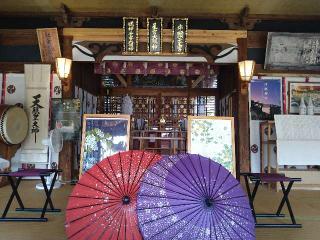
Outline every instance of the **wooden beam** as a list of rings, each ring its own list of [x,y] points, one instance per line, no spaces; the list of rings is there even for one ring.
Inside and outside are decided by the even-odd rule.
[[[120,74],[116,74],[117,79],[121,82],[122,86],[126,88],[128,85],[126,81],[122,75]]]
[[[204,44],[227,43],[237,43],[237,38],[247,38],[247,31],[239,30],[199,30],[190,29],[188,32],[188,44]],[[100,41],[109,42],[123,42],[123,28],[116,28],[112,29],[108,28],[64,28],[63,35],[73,36],[74,40]],[[172,29],[163,29],[163,42],[168,43],[172,42]],[[148,37],[146,29],[139,29],[139,42],[147,42],[147,37]]]
[[[195,88],[199,83],[205,79],[205,76],[203,75],[202,75],[198,76],[198,77],[192,84],[191,88]]]
[[[62,176],[62,180],[64,181],[68,181],[68,182],[72,180],[73,171],[73,163],[75,159],[74,156],[74,150],[75,146],[74,142],[70,141],[64,141],[63,149],[62,150],[59,154],[59,168],[63,169]],[[63,41],[63,57],[69,58],[72,59],[72,40],[73,38],[69,36],[64,36]],[[64,85],[62,89],[62,94],[63,98],[72,98],[73,96],[73,84],[72,75],[70,74],[67,81],[67,85]]]
[[[266,48],[267,40],[267,38],[268,32],[262,31],[248,31],[248,38],[247,40],[248,48]]]
[[[40,62],[0,62],[0,72],[11,73],[23,73],[24,71],[24,64],[43,64]],[[54,69],[54,64],[51,64],[51,69]]]
[[[163,88],[145,87],[141,88],[135,87],[130,87],[124,88],[118,87],[116,88],[112,88],[110,92],[111,97],[112,96],[118,96],[128,94],[132,96],[156,96],[160,94],[163,96],[167,96],[186,97],[188,96],[188,88],[169,88],[161,87]],[[204,88],[192,88],[194,89],[190,89],[190,95],[191,97],[200,96],[218,96],[218,90],[216,89]],[[106,93],[106,90],[104,90],[103,93]]]
[[[111,11],[88,11],[74,12],[74,11],[70,14],[72,18],[84,17],[101,18],[110,18],[127,16],[130,17],[151,17],[152,13],[149,9],[145,11],[137,10],[133,10],[129,11],[126,9],[122,10],[118,9],[114,9]],[[218,19],[216,20],[226,21],[234,19],[239,19],[239,13],[220,13],[200,11],[194,12],[190,11],[182,13],[164,11],[158,10],[158,15],[165,18],[172,18],[172,16],[187,17],[190,19]],[[318,15],[284,14],[250,14],[247,16],[249,20],[273,20],[277,21],[281,20],[292,21],[315,21],[320,20],[320,16]],[[61,13],[58,11],[32,11],[24,12],[20,11],[16,12],[10,11],[0,11],[0,16],[4,17],[17,18],[24,18],[28,17],[37,18],[41,17],[42,18],[47,17],[49,18],[60,17]]]
[[[63,36],[63,43],[62,47],[63,53],[63,57],[65,57],[71,59],[72,59],[72,45],[73,37],[71,36]],[[63,90],[62,94],[63,98],[72,98],[73,96],[73,81],[71,73],[70,72],[68,79],[64,82],[67,83],[63,85]]]
[[[18,45],[38,45],[37,35],[35,29],[0,29],[0,45],[5,45],[9,46]]]
[[[238,93],[238,119],[237,123],[238,135],[237,140],[238,138],[238,157],[237,162],[238,160],[237,172],[250,172],[250,154],[249,147],[250,149],[249,138],[249,119],[248,96],[248,88],[243,88],[242,83],[239,76],[238,81],[237,87]],[[238,61],[247,60],[247,39],[238,39]]]

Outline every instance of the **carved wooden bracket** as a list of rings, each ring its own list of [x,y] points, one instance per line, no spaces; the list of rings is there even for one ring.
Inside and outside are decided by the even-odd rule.
[[[251,30],[256,26],[254,25],[262,20],[250,18],[249,15],[249,10],[250,10],[248,6],[245,6],[240,12],[240,14],[236,17],[237,16],[232,17],[228,17],[221,19],[219,19],[223,22],[227,23],[229,27],[229,29],[240,30]]]
[[[188,45],[188,51],[190,54],[199,55],[204,57],[207,59],[208,63],[214,63],[216,59],[224,57],[230,54],[234,51],[236,51],[238,50],[237,46],[236,46],[229,44],[215,44],[211,45]],[[218,54],[223,50],[228,48],[230,48],[230,50],[224,54],[218,56]]]
[[[99,42],[95,42],[83,41],[82,43],[81,41],[81,46],[83,46],[92,52],[92,54],[88,53],[89,52],[84,51],[79,47],[77,45],[73,45],[72,48],[76,48],[83,54],[94,58],[96,62],[101,62],[104,56],[107,55],[115,55],[119,54],[119,56],[122,52],[122,44],[118,43],[111,43]]]
[[[56,22],[58,27],[82,27],[83,23],[90,20],[90,17],[78,17],[72,16],[72,14],[70,10],[66,5],[62,3],[60,7],[60,15],[58,16],[52,17],[51,19]]]

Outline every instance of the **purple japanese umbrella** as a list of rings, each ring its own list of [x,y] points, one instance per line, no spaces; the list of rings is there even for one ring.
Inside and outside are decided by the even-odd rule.
[[[246,240],[255,239],[255,226],[254,221],[247,197],[238,181],[232,175],[229,171],[219,164],[208,158],[193,154],[184,154],[165,157],[147,171],[141,185],[137,205],[139,223],[141,232],[145,239],[159,240],[170,239],[184,239],[182,240],[201,239],[242,239]]]

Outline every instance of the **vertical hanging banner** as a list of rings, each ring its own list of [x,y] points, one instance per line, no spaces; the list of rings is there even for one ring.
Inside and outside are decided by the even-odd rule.
[[[42,144],[42,140],[48,137],[49,108],[50,84],[50,65],[34,64],[25,64],[26,95],[24,107],[27,113],[29,121],[29,132],[27,137],[23,143],[22,151],[27,150],[42,150],[46,151],[47,147]]]
[[[123,17],[123,27],[124,33],[123,52],[126,53],[133,53],[138,51],[138,18],[135,18]]]
[[[188,22],[188,18],[173,18],[172,21],[172,31],[173,35],[172,46],[172,51],[173,53],[182,54],[186,54],[187,52],[187,38]]]
[[[37,35],[40,52],[42,62],[47,63],[54,63],[56,59],[56,58],[61,57],[61,53],[57,28],[45,28],[41,29],[37,29]]]
[[[5,98],[5,102],[3,103],[10,105],[20,104],[24,105],[25,103],[25,83],[24,74],[20,74],[10,73],[6,75],[6,86],[4,90]]]
[[[148,40],[148,52],[157,54],[161,53],[162,49],[162,18],[147,18],[147,22]]]
[[[53,80],[51,90],[51,97],[54,98],[62,98],[62,90],[61,81],[58,77],[57,74],[53,74]]]

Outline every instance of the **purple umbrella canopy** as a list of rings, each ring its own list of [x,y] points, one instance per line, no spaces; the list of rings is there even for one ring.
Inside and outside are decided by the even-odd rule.
[[[138,203],[137,207],[139,224],[141,232],[145,239],[159,240],[168,239],[182,239],[186,240],[201,239],[229,239],[246,240],[255,239],[255,225],[247,196],[242,189],[241,185],[232,175],[229,171],[219,164],[208,158],[193,154],[182,154],[165,157],[147,171],[142,182],[138,196]]]

